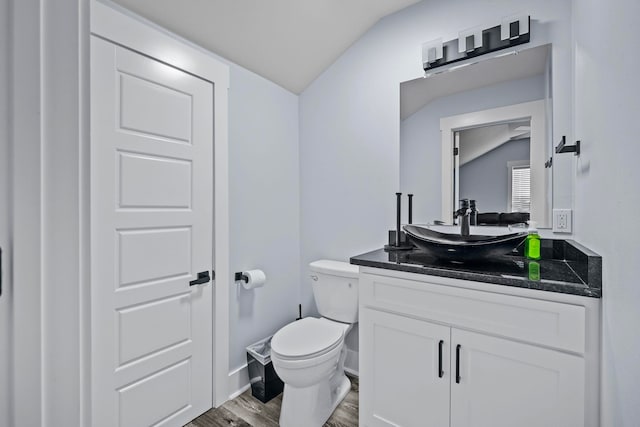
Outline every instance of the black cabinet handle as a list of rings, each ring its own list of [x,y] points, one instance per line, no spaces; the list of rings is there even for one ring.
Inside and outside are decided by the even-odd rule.
[[[442,378],[444,374],[442,366],[443,346],[444,342],[445,341],[441,340],[439,342],[439,357],[438,372],[439,378]]]
[[[197,279],[190,281],[189,284],[191,286],[209,283],[211,279],[208,271],[202,271],[204,272],[199,272],[197,276]]]
[[[456,383],[460,384],[460,378],[461,380],[460,373],[460,353],[461,345],[458,344],[456,347]]]

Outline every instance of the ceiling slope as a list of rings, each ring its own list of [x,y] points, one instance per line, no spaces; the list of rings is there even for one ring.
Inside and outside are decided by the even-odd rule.
[[[295,93],[299,94],[352,44],[381,18],[415,3],[420,0],[180,0],[114,0],[118,4],[215,53],[262,76]]]

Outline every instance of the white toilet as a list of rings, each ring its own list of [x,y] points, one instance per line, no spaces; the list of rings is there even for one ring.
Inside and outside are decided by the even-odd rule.
[[[344,338],[358,318],[358,267],[344,262],[325,260],[310,263],[312,286],[317,308],[322,318],[305,318],[287,325],[280,329],[273,337],[271,344],[271,358],[274,368],[285,385],[280,417],[280,425],[284,427],[319,427],[324,424],[349,391],[351,384],[344,372],[344,364],[346,353]]]

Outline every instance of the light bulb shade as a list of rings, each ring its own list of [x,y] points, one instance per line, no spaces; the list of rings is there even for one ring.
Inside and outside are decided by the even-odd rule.
[[[470,52],[483,46],[483,37],[482,35],[483,31],[483,26],[476,26],[474,27],[460,31],[458,37],[458,49],[459,53]]]
[[[529,33],[529,15],[524,13],[507,16],[502,18],[501,27],[501,40],[511,40],[517,38],[522,35]]]
[[[443,38],[433,40],[429,41],[422,44],[422,58],[423,66],[427,67],[426,66],[443,58]]]

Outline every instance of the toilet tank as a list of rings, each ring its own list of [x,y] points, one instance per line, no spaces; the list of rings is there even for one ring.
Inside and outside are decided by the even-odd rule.
[[[349,323],[357,323],[358,315],[358,267],[345,262],[329,260],[320,260],[312,262],[309,266],[312,286],[315,300],[319,313],[323,317],[340,322]]]

